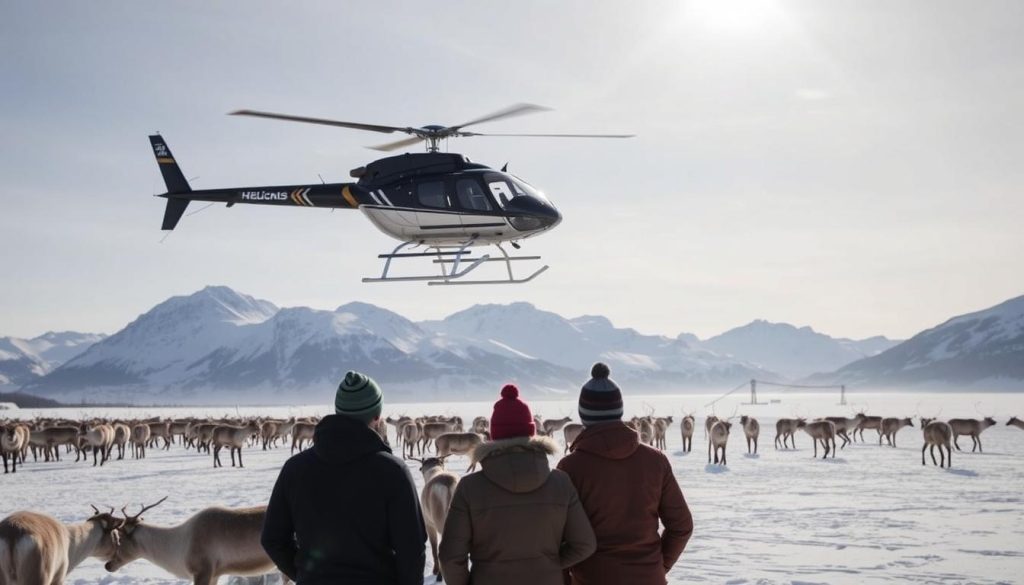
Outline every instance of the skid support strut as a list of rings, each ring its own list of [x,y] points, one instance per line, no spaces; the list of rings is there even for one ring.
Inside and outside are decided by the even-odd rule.
[[[524,278],[516,278],[511,263],[525,261],[539,261],[541,256],[510,256],[500,243],[491,244],[501,253],[501,257],[492,258],[489,253],[474,258],[469,248],[480,243],[471,240],[462,244],[447,246],[443,245],[427,246],[420,252],[402,251],[408,249],[415,249],[420,243],[411,241],[401,243],[390,254],[379,254],[379,258],[385,260],[381,277],[370,277],[361,279],[366,283],[389,282],[424,282],[432,286],[483,284],[517,284],[529,282],[548,269],[546,264]],[[431,274],[404,276],[394,276],[390,273],[393,260],[423,259],[432,257],[432,263],[439,272]],[[508,278],[478,280],[464,278],[482,265],[489,262],[501,262],[505,264]]]

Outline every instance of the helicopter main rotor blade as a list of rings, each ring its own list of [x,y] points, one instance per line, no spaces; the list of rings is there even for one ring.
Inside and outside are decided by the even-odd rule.
[[[422,142],[424,138],[420,136],[415,136],[397,141],[380,145],[366,147],[368,148],[379,151],[387,152]]]
[[[532,113],[543,111],[550,111],[550,109],[539,105],[524,103],[516,104],[482,117],[457,125],[446,128],[445,131],[457,131],[462,128],[471,125]]]
[[[497,133],[474,133],[472,132],[464,133],[459,132],[459,136],[511,137],[555,137],[578,138],[631,138],[637,136],[633,134],[519,134]]]
[[[327,119],[298,116],[283,114],[250,110],[237,110],[228,114],[257,117],[287,121],[317,124],[384,133],[403,132],[412,134],[416,129],[405,127],[398,127],[346,122]]]

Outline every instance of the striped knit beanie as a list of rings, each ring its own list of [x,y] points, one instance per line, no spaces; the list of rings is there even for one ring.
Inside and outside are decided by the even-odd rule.
[[[598,423],[612,421],[621,421],[623,414],[623,403],[620,390],[614,381],[610,379],[610,369],[606,364],[598,362],[591,369],[591,378],[582,388],[579,399],[579,413],[582,424],[586,426]]]
[[[374,380],[363,374],[353,371],[349,371],[339,386],[336,394],[335,407],[337,414],[357,419],[367,423],[381,415],[382,409],[382,393],[380,388]]]

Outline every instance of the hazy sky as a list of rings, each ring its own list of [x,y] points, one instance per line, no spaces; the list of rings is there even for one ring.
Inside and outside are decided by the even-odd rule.
[[[352,300],[372,302],[416,319],[438,317],[476,303],[525,300],[569,316],[595,312],[647,333],[712,335],[757,318],[807,325],[836,336],[909,336],[950,316],[989,306],[1024,292],[1024,10],[1022,2],[725,2],[290,2],[1,2],[0,7],[0,238],[4,275],[0,293],[0,335],[34,336],[50,328],[113,332],[163,298],[219,283],[280,304],[331,308]],[[233,109],[250,108],[393,125],[455,124],[518,102],[540,103],[556,110],[479,127],[492,132],[632,132],[635,139],[598,141],[473,138],[450,144],[476,161],[509,168],[547,192],[566,218],[556,230],[524,244],[524,253],[542,254],[552,269],[530,285],[501,287],[428,287],[416,284],[364,285],[359,280],[379,270],[375,255],[395,246],[358,212],[220,205],[189,217],[161,244],[164,200],[150,196],[165,189],[145,136],[159,129],[195,188],[346,180],[350,169],[373,160],[380,134],[226,116]]]

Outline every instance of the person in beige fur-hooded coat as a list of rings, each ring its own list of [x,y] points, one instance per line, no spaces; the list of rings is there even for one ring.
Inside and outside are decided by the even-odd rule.
[[[459,482],[445,523],[439,554],[445,581],[451,585],[483,584],[490,585],[563,585],[563,569],[577,564],[592,554],[596,548],[595,536],[574,487],[567,474],[549,467],[548,456],[558,453],[559,449],[552,439],[535,436],[536,430],[529,407],[518,398],[518,388],[508,384],[502,390],[491,420],[491,441],[477,447],[472,456],[474,463],[479,462],[481,471],[466,476]]]

